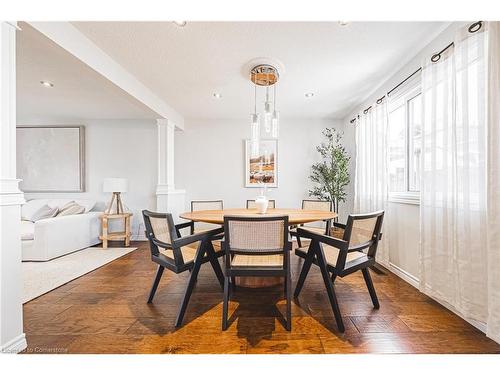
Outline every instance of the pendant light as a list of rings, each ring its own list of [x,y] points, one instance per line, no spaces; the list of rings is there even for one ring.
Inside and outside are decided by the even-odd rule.
[[[279,113],[276,109],[276,84],[279,78],[278,70],[274,66],[267,64],[261,64],[251,68],[251,80],[254,84],[255,88],[254,97],[254,112],[251,116],[251,132],[252,156],[257,156],[259,149],[259,145],[261,137],[267,139],[277,139],[279,134]],[[257,86],[265,86],[266,90],[265,94],[264,109],[261,122],[261,117],[257,111]],[[271,101],[270,92],[270,86],[274,86],[273,95],[273,101]]]
[[[264,105],[264,130],[266,137],[270,135],[271,131],[272,113],[271,105],[272,105],[269,98],[269,86],[267,86],[266,89],[266,99]]]
[[[254,112],[251,116],[251,157],[257,157],[259,152],[260,134],[260,117],[257,111],[257,105],[256,107],[257,99],[257,86],[255,83],[254,92]]]
[[[274,107],[272,115],[271,124],[271,134],[272,138],[278,138],[279,132],[279,113],[276,109],[276,85],[274,85]]]

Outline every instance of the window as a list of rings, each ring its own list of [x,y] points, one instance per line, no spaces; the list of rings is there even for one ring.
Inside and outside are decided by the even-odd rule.
[[[388,163],[389,187],[390,201],[419,204],[421,149],[422,123],[422,103],[420,85],[414,85],[410,88],[406,88],[391,96],[388,107]]]

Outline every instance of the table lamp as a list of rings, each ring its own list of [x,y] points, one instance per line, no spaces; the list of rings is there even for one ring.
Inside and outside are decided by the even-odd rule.
[[[119,214],[124,213],[123,207],[120,194],[123,192],[127,192],[128,184],[128,180],[124,178],[105,178],[103,184],[103,191],[106,193],[113,193],[112,198],[106,211],[107,214],[110,214],[115,200],[116,198],[116,210],[115,214]]]

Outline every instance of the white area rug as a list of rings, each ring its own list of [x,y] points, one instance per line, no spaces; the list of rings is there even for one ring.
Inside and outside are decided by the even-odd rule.
[[[22,262],[23,286],[23,304],[64,284],[79,277],[137,249],[133,247],[125,248],[110,248],[104,249],[95,247],[91,247],[45,262]]]

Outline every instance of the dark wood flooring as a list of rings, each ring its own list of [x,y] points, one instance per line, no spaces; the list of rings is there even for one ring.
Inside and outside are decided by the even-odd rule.
[[[391,273],[384,275],[371,274],[382,306],[379,310],[373,309],[361,272],[336,281],[336,289],[346,328],[345,334],[338,333],[319,270],[313,267],[298,302],[293,303],[293,325],[291,333],[285,330],[278,317],[286,310],[281,287],[254,290],[239,288],[229,308],[234,321],[226,332],[221,331],[222,292],[209,264],[203,266],[186,315],[184,327],[174,328],[175,317],[187,282],[188,274],[176,275],[165,271],[153,305],[145,304],[156,268],[149,258],[149,249],[146,242],[136,242],[137,250],[24,305],[24,326],[28,343],[27,353],[500,353],[500,346],[469,324]],[[292,279],[295,284],[303,261],[293,255]]]

